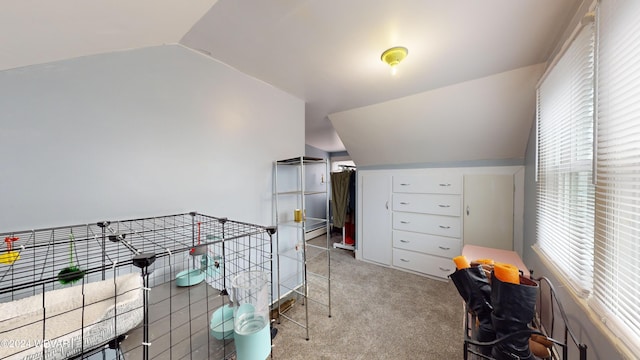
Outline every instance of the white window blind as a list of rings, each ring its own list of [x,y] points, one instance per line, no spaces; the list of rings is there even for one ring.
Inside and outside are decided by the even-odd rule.
[[[593,227],[594,187],[592,183],[594,110],[594,73],[595,25],[591,23],[582,27],[574,39],[538,87],[537,136],[538,147],[537,152],[537,246],[559,269],[581,294],[586,296],[592,288],[593,256]]]
[[[638,344],[640,340],[640,313],[637,305],[640,300],[640,287],[638,283],[640,272],[640,20],[640,0],[607,0],[600,4],[598,82],[597,169],[596,184],[594,294],[590,302],[609,327],[628,344]]]

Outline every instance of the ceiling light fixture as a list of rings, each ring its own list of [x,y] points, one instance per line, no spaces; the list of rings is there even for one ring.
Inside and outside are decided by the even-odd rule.
[[[386,63],[391,67],[391,71],[392,75],[395,75],[397,71],[397,66],[408,54],[408,49],[404,47],[393,47],[388,49],[383,52],[381,56],[381,60]]]

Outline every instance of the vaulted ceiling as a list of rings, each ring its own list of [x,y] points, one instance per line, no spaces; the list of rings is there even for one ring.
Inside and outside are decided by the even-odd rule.
[[[69,0],[42,1],[38,0],[0,0],[0,70],[108,52],[125,50],[143,47],[177,43],[205,13],[211,9],[217,0],[97,0],[93,1]]]
[[[349,144],[341,142],[341,137],[352,139],[354,134],[338,135],[334,129],[350,127],[331,124],[330,114],[340,114],[335,121],[350,121],[349,110],[365,107],[531,66],[548,60],[581,0],[407,0],[385,1],[355,0],[134,0],[97,0],[93,1],[69,0],[44,1],[26,0],[0,0],[0,70],[94,54],[157,45],[178,43],[216,59],[238,70],[290,93],[306,101],[306,143],[327,151],[349,150]],[[410,55],[400,64],[397,76],[391,76],[388,67],[380,61],[380,54],[387,48],[398,45],[407,47]],[[514,117],[534,116],[501,109],[495,116],[509,116],[502,121],[511,121]],[[507,107],[514,102],[523,109],[521,102],[505,98],[501,105]],[[492,114],[484,114],[482,118],[491,118]]]

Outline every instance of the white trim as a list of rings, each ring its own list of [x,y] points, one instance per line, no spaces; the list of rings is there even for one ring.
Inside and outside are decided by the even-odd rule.
[[[536,244],[530,247],[538,257],[542,263],[556,280],[561,283],[556,288],[560,289],[565,288],[567,293],[570,295],[572,301],[578,305],[579,310],[586,314],[589,321],[593,324],[595,328],[603,334],[605,338],[611,342],[616,350],[626,359],[631,360],[638,358],[635,354],[639,353],[640,349],[636,349],[632,350],[623,339],[614,334],[611,330],[605,323],[602,318],[589,304],[589,299],[582,297],[571,283],[567,281],[564,275],[546,256],[542,250]],[[592,334],[586,338],[593,338]],[[578,332],[578,337],[582,332]],[[563,304],[565,308],[569,307]],[[579,338],[578,341],[584,341]]]

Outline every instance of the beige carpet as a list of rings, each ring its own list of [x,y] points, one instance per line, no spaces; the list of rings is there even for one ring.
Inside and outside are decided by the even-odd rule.
[[[452,283],[440,281],[355,260],[353,252],[331,248],[332,304],[332,317],[328,318],[328,308],[313,302],[308,302],[310,320],[310,340],[306,341],[306,331],[291,321],[284,319],[275,325],[279,332],[273,342],[272,359],[312,360],[333,359],[366,360],[375,359],[412,360],[447,359],[463,359],[463,307],[461,298]],[[208,326],[212,311],[229,301],[205,283],[185,288],[176,288],[172,282],[155,287],[151,293],[150,324],[150,359],[235,359],[233,340],[219,341],[209,335]],[[138,327],[122,345],[126,359],[142,359],[142,328]],[[286,314],[300,322],[304,320],[305,308],[298,300]],[[326,257],[316,256],[310,262],[309,267],[317,273],[326,263]],[[322,281],[310,280],[312,294],[322,300]],[[315,244],[321,244],[322,238],[311,240]],[[115,359],[110,354],[107,359]]]
[[[275,326],[279,332],[273,343],[273,359],[368,359],[463,359],[463,331],[462,327],[463,311],[462,301],[452,282],[444,282],[355,260],[353,252],[341,249],[331,249],[332,303],[332,318],[328,317],[327,307],[309,301],[310,341],[306,340],[306,331],[292,322],[284,319]],[[296,319],[304,320],[304,306],[298,301],[287,314]],[[315,263],[309,266],[319,266]]]

